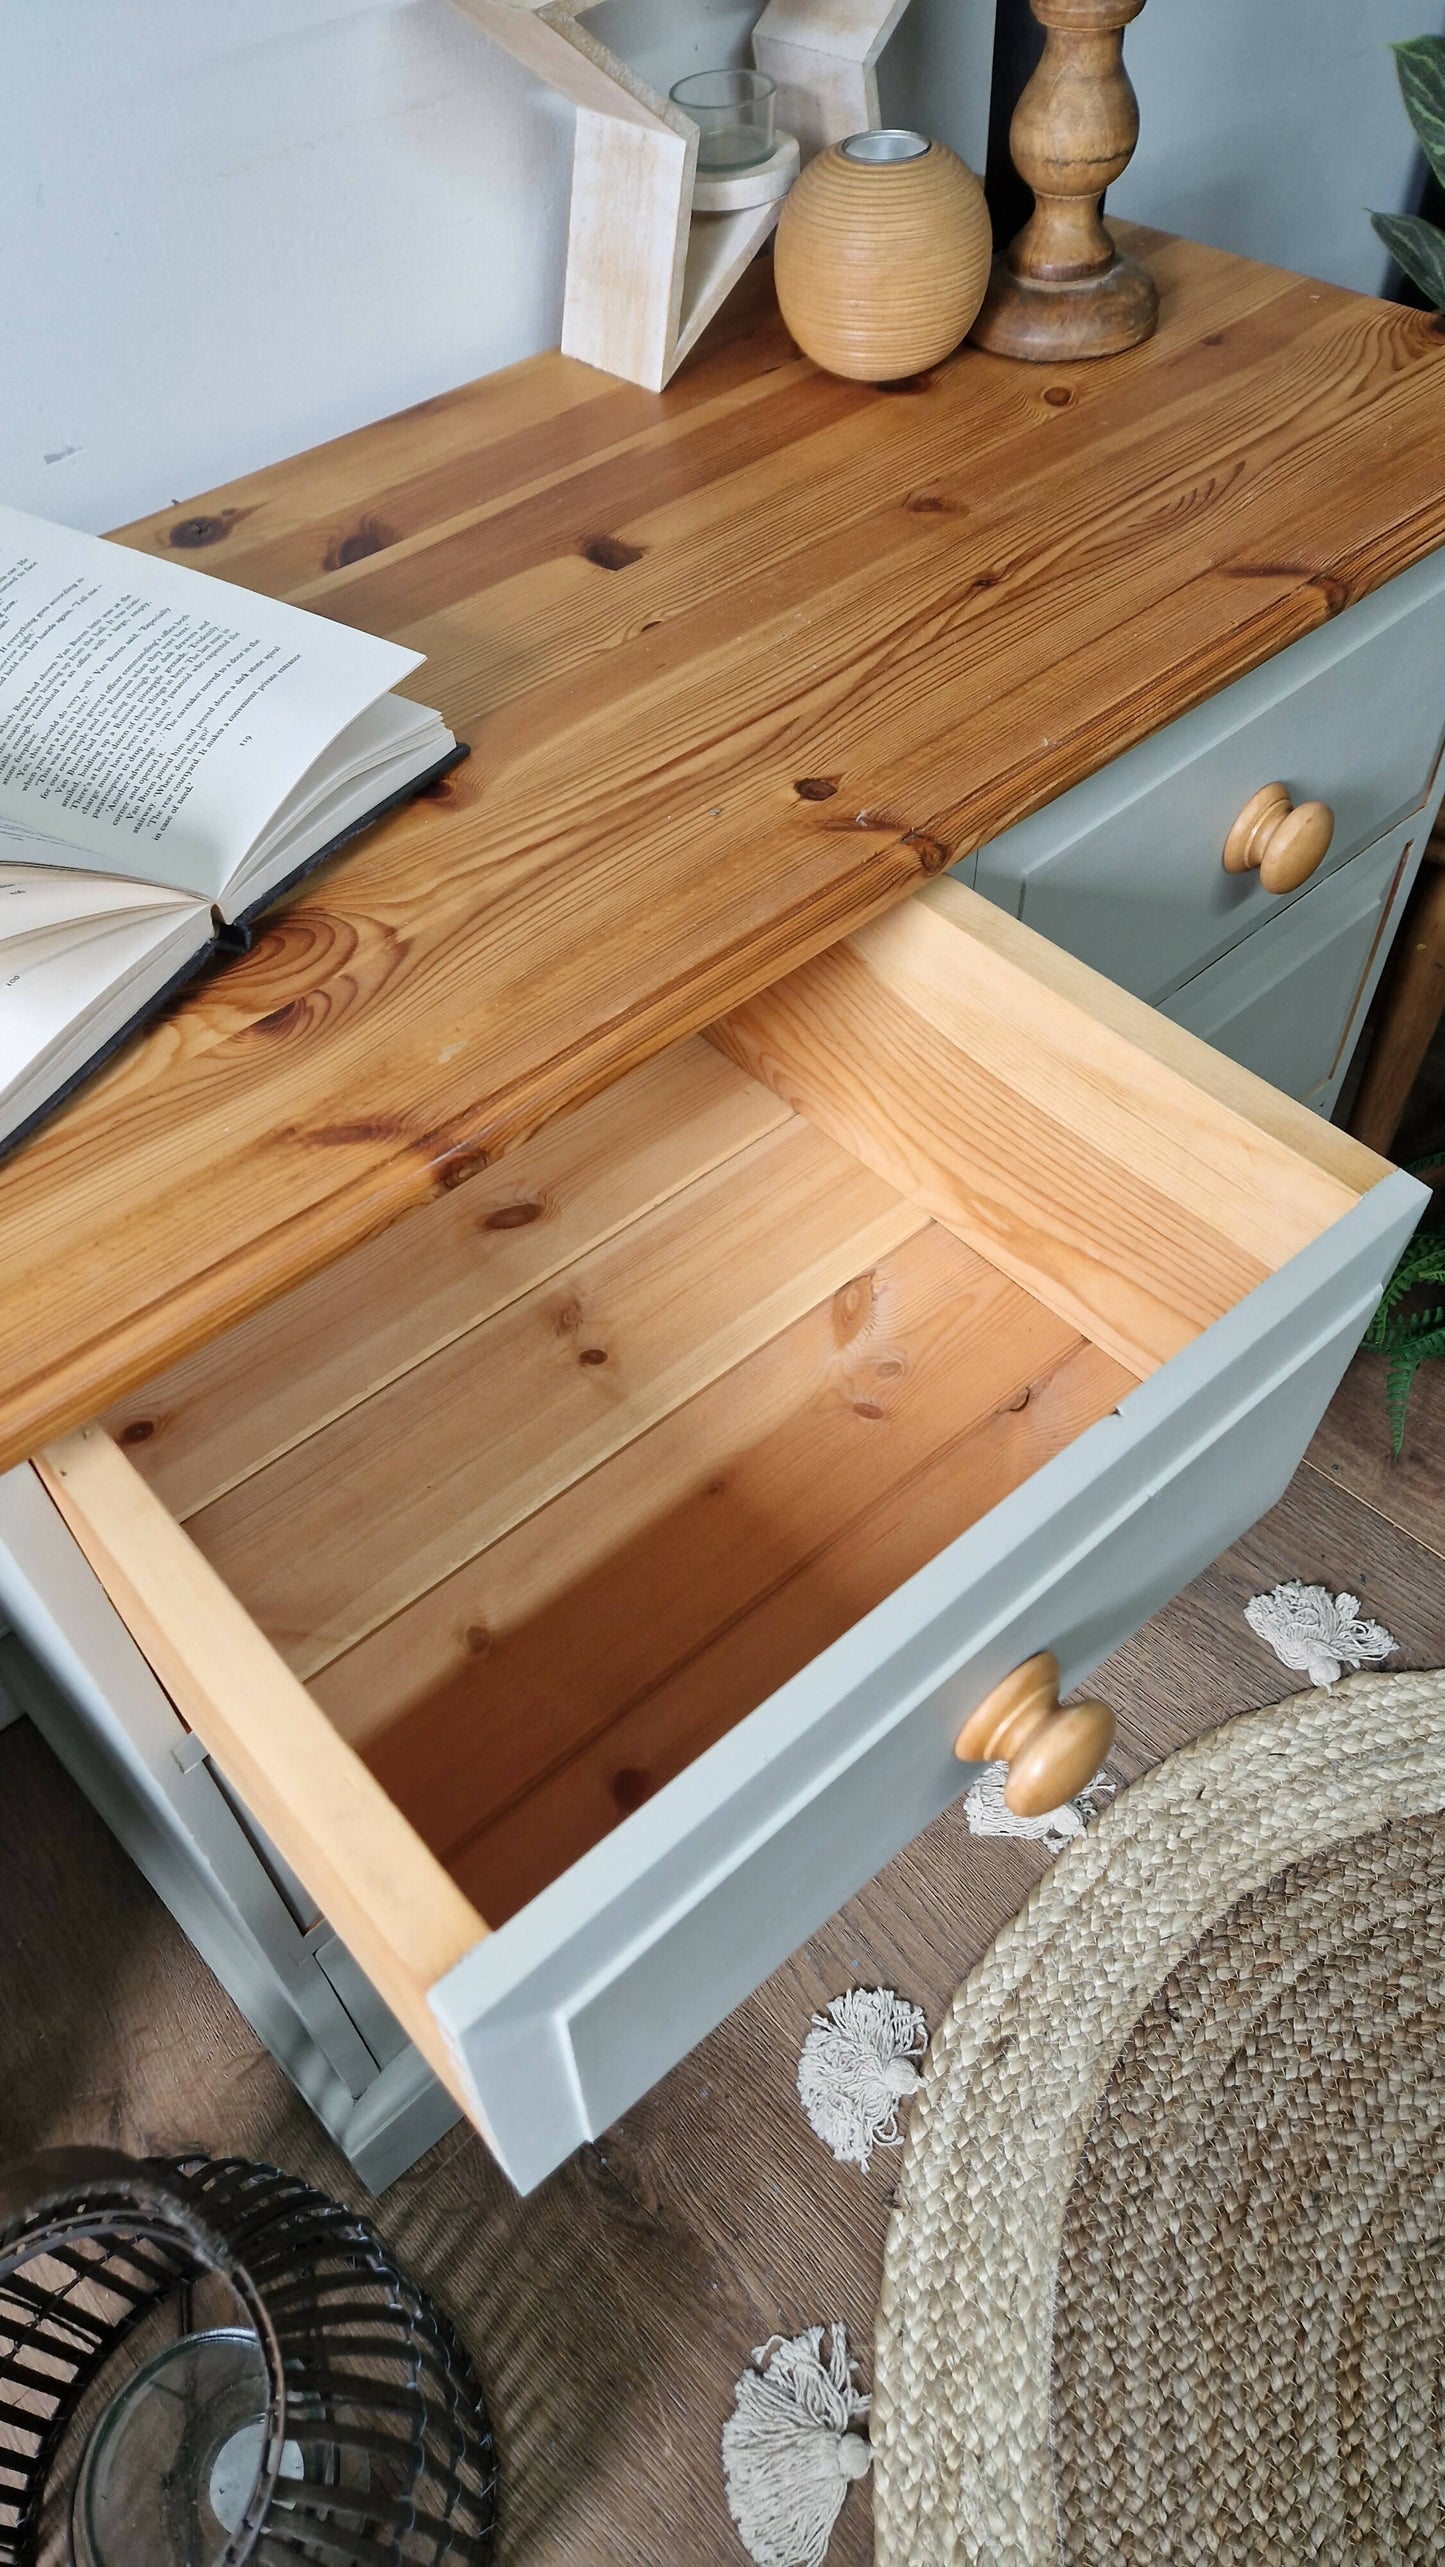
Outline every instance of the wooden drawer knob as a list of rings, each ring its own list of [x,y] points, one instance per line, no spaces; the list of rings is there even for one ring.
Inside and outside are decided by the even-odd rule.
[[[1281,895],[1297,889],[1316,871],[1330,847],[1334,829],[1334,813],[1328,804],[1315,800],[1295,807],[1286,786],[1276,781],[1261,788],[1247,802],[1229,832],[1223,852],[1224,870],[1236,874],[1257,869],[1264,890]]]
[[[1002,1681],[972,1713],[956,1740],[956,1756],[963,1762],[1007,1761],[1009,1770],[1004,1792],[1005,1805],[1018,1816],[1041,1816],[1063,1805],[1087,1784],[1101,1768],[1117,1733],[1114,1713],[1106,1704],[1093,1699],[1061,1708],[1059,1701],[1059,1665],[1052,1652],[1043,1652],[1027,1660]]]

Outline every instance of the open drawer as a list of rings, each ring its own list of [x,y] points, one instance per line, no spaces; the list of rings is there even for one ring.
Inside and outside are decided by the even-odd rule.
[[[948,880],[783,980],[703,1039],[663,1056],[39,1458],[33,1467],[183,1717],[518,2183],[528,2187],[629,2104],[968,1782],[953,1749],[965,1716],[1024,1657],[1052,1649],[1072,1685],[1278,1496],[1308,1440],[1424,1199],[1422,1189]]]

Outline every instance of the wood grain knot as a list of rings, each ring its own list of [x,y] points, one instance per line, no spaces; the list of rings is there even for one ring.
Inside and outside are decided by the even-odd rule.
[[[612,1795],[615,1805],[624,1816],[629,1815],[651,1797],[655,1787],[647,1773],[637,1768],[625,1767],[616,1771],[612,1781]]]
[[[1055,385],[1045,388],[1042,397],[1047,405],[1058,410],[1072,405],[1077,397],[1072,388],[1062,385]]]
[[[437,1180],[442,1191],[449,1191],[468,1181],[490,1165],[490,1154],[484,1147],[470,1152],[459,1153],[449,1159],[438,1169]]]
[[[579,548],[582,557],[599,568],[613,572],[620,571],[634,564],[644,557],[644,548],[631,544],[617,536],[601,535],[584,539]]]
[[[398,540],[397,534],[372,514],[362,518],[355,528],[333,538],[324,556],[323,567],[326,572],[334,572],[381,552]]]
[[[120,1433],[119,1441],[123,1447],[134,1447],[147,1442],[155,1434],[155,1421],[143,1418],[128,1422]]]
[[[940,872],[948,866],[951,860],[950,850],[935,837],[923,832],[910,832],[904,836],[902,843],[917,855],[923,871],[930,874]]]
[[[373,1117],[315,1127],[306,1137],[314,1144],[327,1148],[364,1147],[398,1141],[409,1141],[412,1137],[410,1128],[398,1118]]]
[[[469,1656],[482,1657],[489,1655],[493,1647],[492,1636],[486,1626],[481,1624],[473,1624],[466,1627],[462,1634],[463,1646]]]
[[[871,1400],[854,1400],[851,1405],[854,1414],[861,1419],[868,1421],[882,1420],[887,1412],[879,1402]]]
[[[492,1231],[509,1231],[527,1226],[544,1216],[544,1207],[541,1203],[528,1201],[501,1206],[483,1218],[479,1226]]]
[[[599,1347],[590,1347],[580,1350],[578,1359],[580,1364],[594,1368],[604,1366],[608,1363],[608,1351]]]
[[[965,505],[943,492],[932,489],[921,489],[907,494],[903,504],[908,513],[931,515],[966,516],[968,512]]]
[[[216,515],[193,515],[179,520],[169,529],[166,540],[170,546],[180,549],[202,548],[224,540],[231,532],[237,512],[228,510]]]
[[[1292,579],[1315,589],[1324,600],[1329,618],[1338,614],[1352,601],[1349,583],[1334,574],[1296,563],[1266,561],[1255,563],[1248,562],[1222,563],[1217,566],[1229,577],[1239,579]]]
[[[298,996],[287,1001],[254,1021],[250,1030],[253,1034],[280,1035],[310,1022],[310,1008],[306,997]]]
[[[834,1293],[831,1309],[832,1323],[836,1343],[845,1347],[872,1322],[877,1302],[877,1282],[873,1272],[869,1271],[849,1281]]]
[[[806,777],[795,781],[793,788],[795,796],[806,801],[819,802],[832,798],[839,789],[839,779],[827,777]]]

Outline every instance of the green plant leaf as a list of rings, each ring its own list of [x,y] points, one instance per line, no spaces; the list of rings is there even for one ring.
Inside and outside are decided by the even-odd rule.
[[[1430,1331],[1413,1337],[1391,1356],[1386,1384],[1386,1402],[1393,1452],[1398,1459],[1403,1447],[1408,1403],[1416,1372],[1424,1361],[1445,1355],[1445,1326],[1437,1326]]]
[[[1416,1366],[1406,1359],[1395,1359],[1389,1367],[1386,1385],[1386,1405],[1392,1453],[1398,1459],[1402,1453],[1406,1427],[1406,1414]]]
[[[1406,274],[1412,279],[1436,311],[1445,311],[1445,233],[1420,217],[1382,214],[1371,210],[1370,218],[1374,229]]]
[[[1445,187],[1445,36],[1423,36],[1393,45],[1400,90],[1412,125],[1438,182]]]
[[[1418,1231],[1407,1244],[1382,1291],[1381,1298],[1362,1343],[1370,1351],[1389,1355],[1398,1337],[1411,1326],[1411,1319],[1400,1312],[1399,1306],[1409,1292],[1430,1284],[1445,1285],[1445,1231]]]
[[[1445,1282],[1445,1231],[1418,1231],[1405,1246],[1390,1280],[1402,1289],[1420,1283]]]

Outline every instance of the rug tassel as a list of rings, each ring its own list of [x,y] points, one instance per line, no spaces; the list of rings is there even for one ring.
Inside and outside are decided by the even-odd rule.
[[[840,2163],[854,2163],[866,2170],[873,2147],[902,2144],[897,2115],[900,2101],[916,2092],[922,2082],[914,2063],[926,2047],[927,2029],[921,2010],[889,1989],[852,1988],[830,2003],[826,2013],[815,2014],[802,2048],[797,2079],[800,2100],[811,2127]]]
[[[1359,1599],[1347,1593],[1332,1594],[1326,1587],[1291,1580],[1245,1603],[1245,1620],[1288,1669],[1306,1674],[1313,1685],[1328,1688],[1338,1681],[1345,1665],[1358,1669],[1364,1664],[1377,1664],[1397,1649],[1398,1644],[1381,1624],[1359,1618]]]
[[[828,2359],[822,2356],[823,2327],[813,2327],[791,2340],[775,2337],[752,2353],[755,2366],[737,2381],[735,2410],[722,2431],[722,2457],[729,2508],[740,2539],[756,2567],[821,2567],[832,2530],[850,2484],[866,2475],[872,2459],[868,2441],[850,2428],[867,2415],[870,2400],[856,2388],[843,2325],[833,2322]]]
[[[1115,1787],[1104,1769],[1075,1796],[1050,1813],[1025,1818],[1009,1810],[1003,1796],[1009,1770],[1006,1763],[998,1762],[985,1766],[963,1796],[963,1812],[970,1833],[978,1837],[1013,1837],[1037,1841],[1051,1858],[1061,1853],[1068,1844],[1084,1834],[1087,1826],[1115,1796]]]

